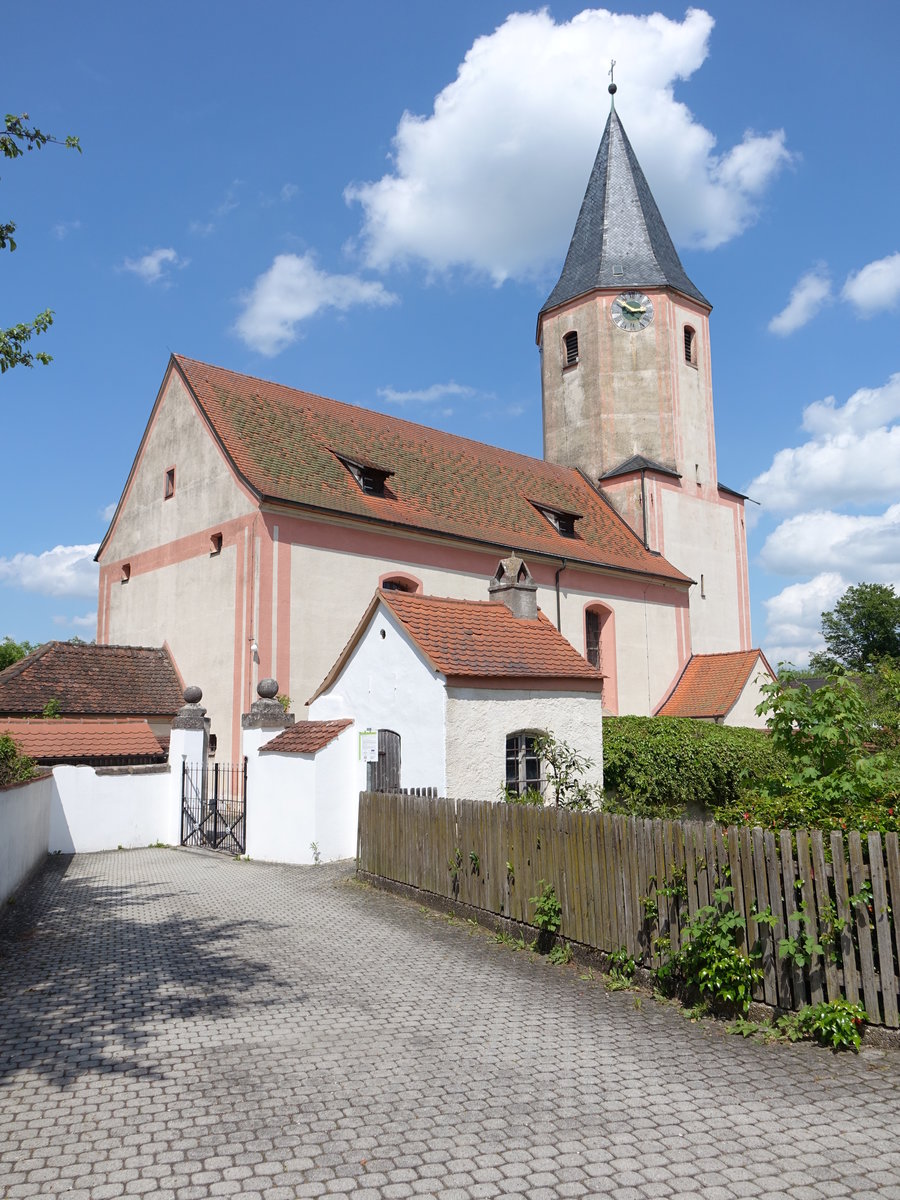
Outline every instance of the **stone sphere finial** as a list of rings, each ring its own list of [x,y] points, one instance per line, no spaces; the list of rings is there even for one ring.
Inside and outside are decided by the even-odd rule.
[[[202,698],[202,689],[194,684],[185,688],[183,694],[183,698],[186,704],[198,704]]]
[[[267,678],[260,681],[257,686],[257,693],[261,698],[273,700],[277,697],[279,688],[278,681],[272,678]]]

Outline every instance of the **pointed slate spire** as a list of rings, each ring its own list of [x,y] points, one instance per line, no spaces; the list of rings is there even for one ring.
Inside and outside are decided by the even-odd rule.
[[[613,103],[584,197],[561,276],[540,312],[542,313],[599,288],[633,289],[666,285],[706,305],[710,304],[687,276]]]

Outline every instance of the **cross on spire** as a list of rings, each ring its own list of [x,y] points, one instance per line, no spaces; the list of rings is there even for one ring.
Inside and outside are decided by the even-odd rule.
[[[614,109],[614,97],[617,90],[617,86],[614,80],[614,70],[616,63],[616,59],[611,59],[609,73],[610,83],[608,87],[608,91],[612,98],[610,107]]]

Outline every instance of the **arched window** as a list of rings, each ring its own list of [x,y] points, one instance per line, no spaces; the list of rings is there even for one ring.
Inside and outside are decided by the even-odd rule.
[[[684,326],[684,354],[685,362],[691,365],[696,365],[696,332],[691,326]]]
[[[564,365],[567,367],[577,364],[579,358],[578,341],[578,335],[576,331],[571,331],[563,336],[564,360]]]
[[[386,591],[399,591],[414,594],[422,594],[422,585],[421,581],[409,575],[395,572],[382,576],[379,582],[379,587]]]
[[[584,617],[585,658],[605,676],[603,688],[603,705],[605,711],[613,712],[617,711],[617,679],[615,629],[615,620],[613,610],[603,603],[595,602],[586,606]]]
[[[542,776],[542,763],[536,749],[536,739],[538,735],[535,731],[521,731],[506,736],[506,789],[508,794],[522,796],[527,793],[542,794],[545,782]]]

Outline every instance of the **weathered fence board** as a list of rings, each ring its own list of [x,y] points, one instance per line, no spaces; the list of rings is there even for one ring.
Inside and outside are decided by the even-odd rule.
[[[610,814],[440,798],[414,791],[404,795],[362,793],[360,804],[358,847],[360,870],[530,925],[542,882],[555,888],[561,907],[563,937],[608,953],[623,950],[641,964],[657,967],[686,943],[686,921],[715,900],[715,889],[730,886],[733,907],[746,921],[745,953],[759,953],[763,979],[753,994],[776,1007],[793,1008],[843,996],[853,1003],[863,1001],[870,1021],[900,1028],[900,841],[896,834],[831,834],[827,841],[819,830],[773,831],[624,817]],[[788,937],[802,943],[804,935],[823,948],[807,963],[781,951]],[[756,920],[770,910],[774,922]]]

